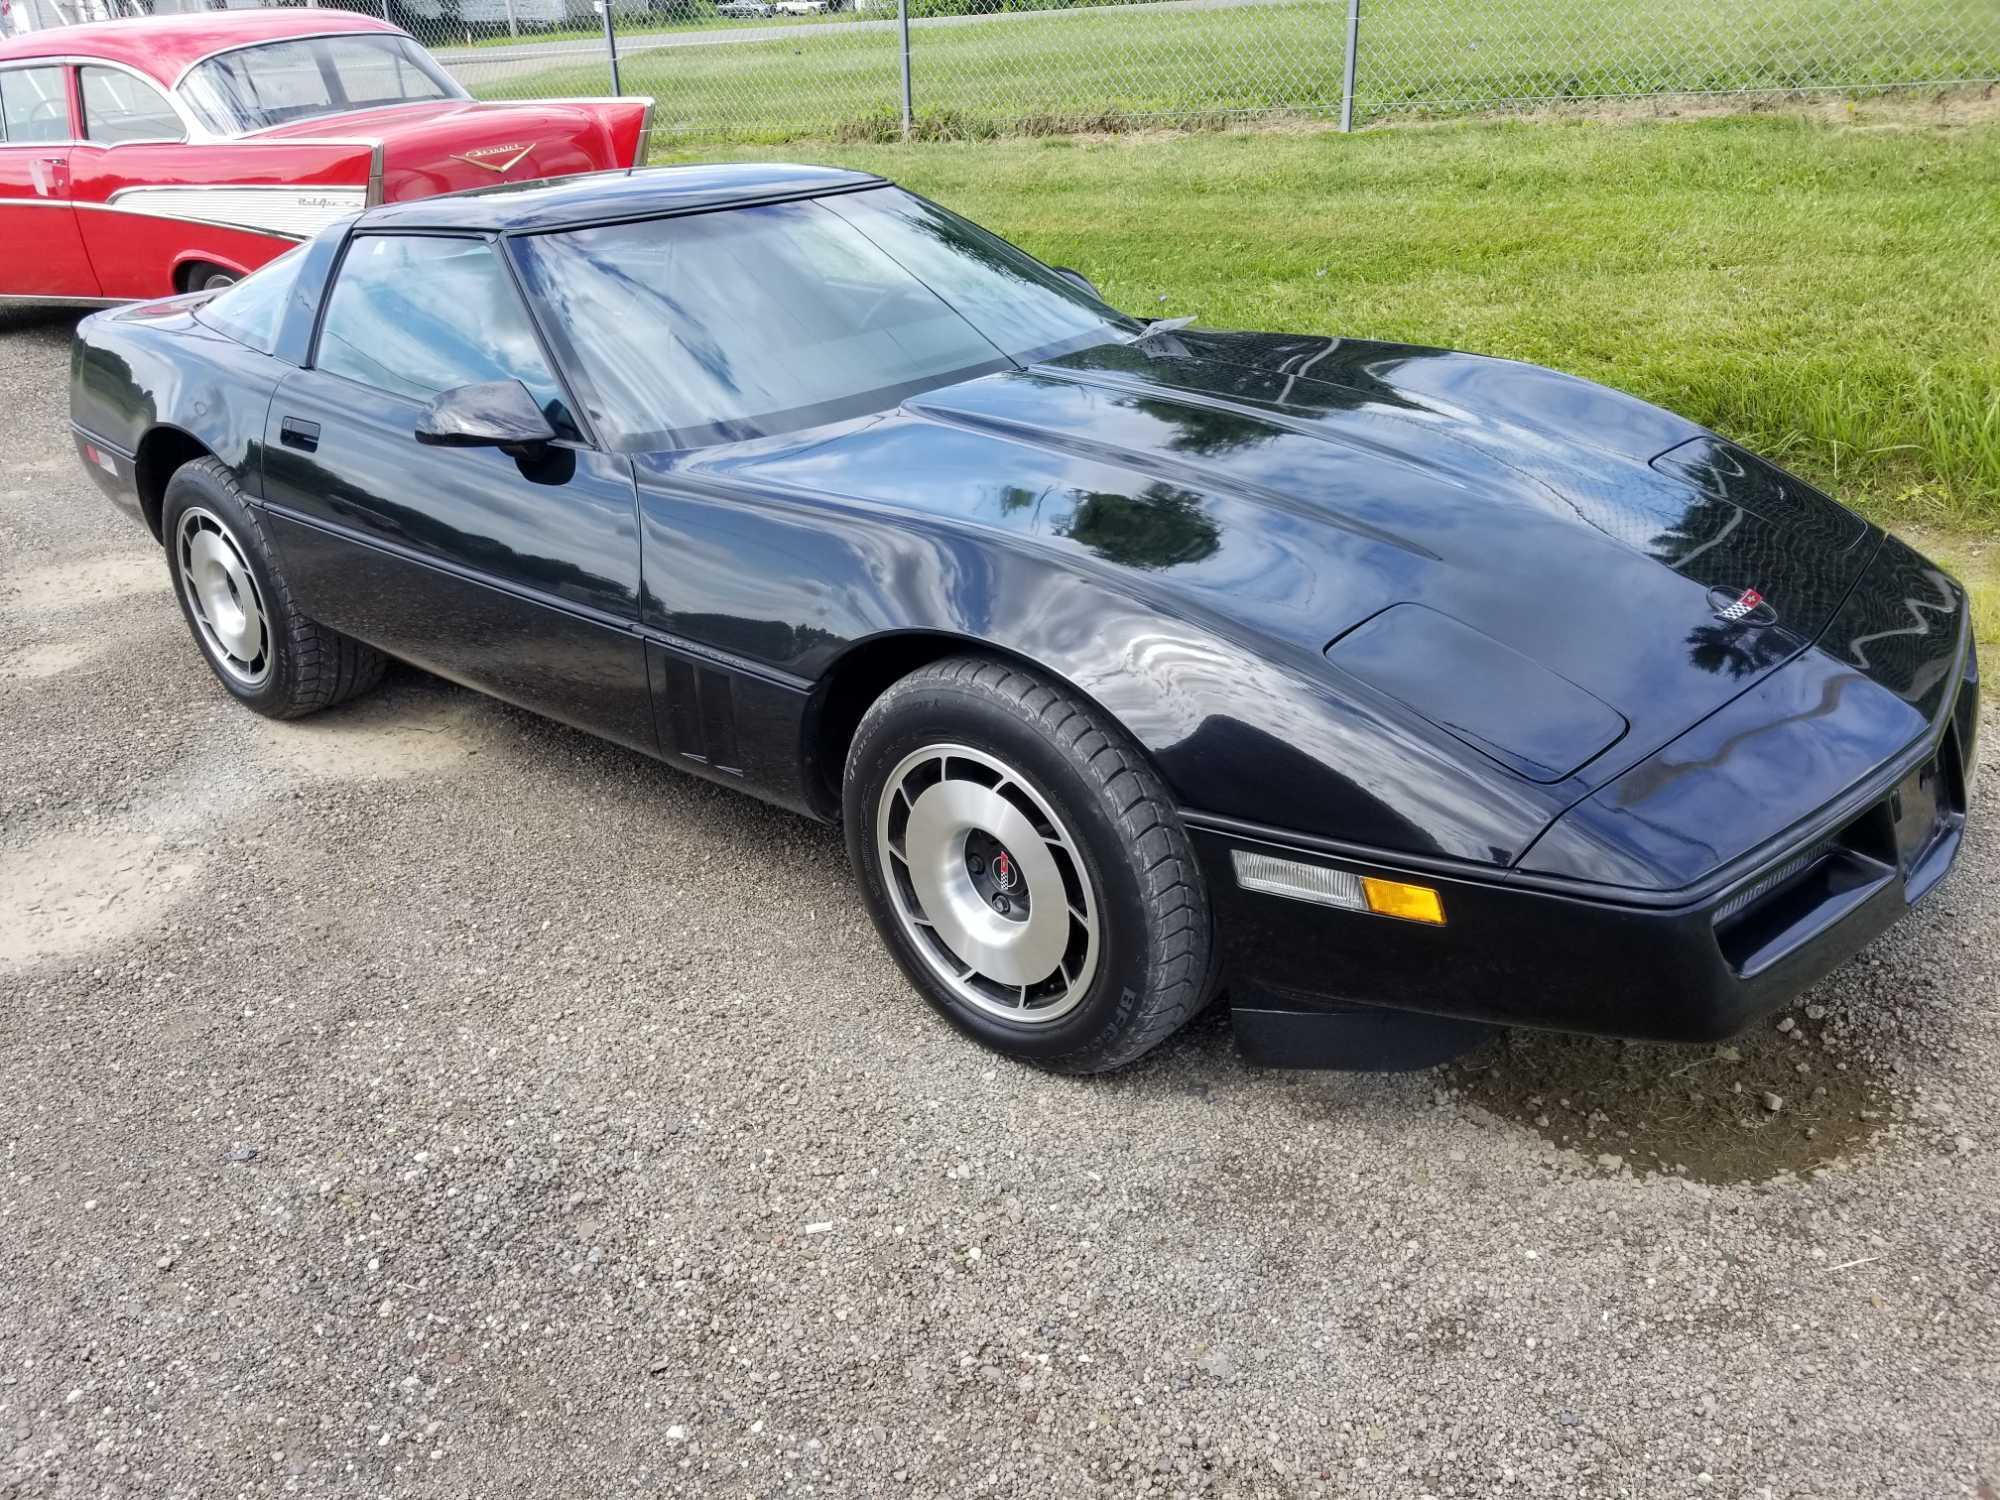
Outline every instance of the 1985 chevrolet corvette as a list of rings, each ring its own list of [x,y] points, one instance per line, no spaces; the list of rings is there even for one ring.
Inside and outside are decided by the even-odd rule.
[[[90,475],[159,539],[187,625],[224,689],[257,713],[294,717],[365,691],[392,656],[843,828],[861,892],[889,948],[927,1001],[987,1046],[1058,1069],[1103,1070],[1137,1059],[1224,991],[1250,1056],[1292,1066],[1425,1062],[1497,1023],[1676,1041],[1720,1038],[1780,1004],[1893,922],[1942,877],[1958,851],[1975,759],[1977,672],[1960,585],[1908,547],[1770,463],[1671,413],[1574,377],[1492,358],[1345,338],[1210,332],[1122,315],[1084,281],[877,177],[790,165],[632,171],[380,206],[341,222],[237,287],[88,317],[73,349],[74,436]]]

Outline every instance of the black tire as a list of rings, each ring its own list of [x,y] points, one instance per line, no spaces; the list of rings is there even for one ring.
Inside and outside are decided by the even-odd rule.
[[[843,809],[849,855],[878,931],[921,995],[959,1029],[996,1051],[1057,1071],[1088,1074],[1127,1066],[1164,1041],[1203,1010],[1215,987],[1217,950],[1204,880],[1170,796],[1136,744],[1096,707],[1041,675],[993,658],[969,655],[939,661],[900,680],[870,707],[858,727],[844,768]],[[928,915],[908,866],[918,820],[908,788],[926,775],[927,756],[942,762],[938,784],[953,777],[952,757],[939,746],[961,746],[1000,763],[996,787],[1025,806],[1037,800],[1054,819],[1043,820],[1065,888],[1087,879],[1090,898],[1068,902],[1072,945],[1094,930],[1093,960],[1078,960],[1072,981],[1070,947],[1061,962],[1056,1014],[1032,1020],[1030,986],[1021,986],[1019,1018],[995,1013],[1013,979],[984,1004],[962,992],[988,982],[977,973],[950,982],[939,970],[956,956]],[[988,768],[959,758],[957,775],[978,777]],[[993,872],[1007,868],[990,842],[985,845]],[[894,852],[899,817],[905,842],[902,858]],[[964,863],[984,875],[986,865],[967,854]],[[1079,905],[1097,917],[1087,929]],[[1011,868],[1033,868],[1017,853]]]
[[[229,467],[211,456],[184,464],[167,482],[162,509],[162,530],[173,589],[195,641],[219,681],[240,703],[270,718],[291,719],[343,702],[374,686],[388,660],[380,652],[309,619],[295,607],[282,569],[255,508],[247,503]],[[200,604],[198,586],[189,581],[201,571],[186,564],[187,553],[197,544],[226,553],[241,565],[253,587],[250,595],[263,622],[255,656],[232,658]],[[203,541],[212,532],[220,541]]]
[[[233,285],[240,279],[236,273],[212,264],[196,262],[189,267],[183,276],[184,290],[190,292],[221,290]]]

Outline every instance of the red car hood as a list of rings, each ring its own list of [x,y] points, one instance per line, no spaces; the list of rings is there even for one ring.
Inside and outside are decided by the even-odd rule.
[[[383,200],[394,201],[518,181],[631,166],[645,99],[581,103],[551,101],[511,104],[450,100],[317,117],[258,132],[258,140],[313,139],[379,142],[383,148]]]

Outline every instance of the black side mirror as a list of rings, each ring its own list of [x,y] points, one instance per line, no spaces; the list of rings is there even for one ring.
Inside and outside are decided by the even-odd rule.
[[[1056,273],[1101,302],[1105,300],[1103,295],[1094,283],[1080,272],[1072,268],[1060,266],[1051,267]]]
[[[414,434],[419,443],[432,446],[463,447],[491,446],[511,450],[533,451],[555,439],[555,432],[543,411],[520,380],[508,380],[460,386],[437,395],[418,420]]]

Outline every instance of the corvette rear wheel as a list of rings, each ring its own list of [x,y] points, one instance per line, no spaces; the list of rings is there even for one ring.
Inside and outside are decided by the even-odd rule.
[[[186,463],[169,480],[163,501],[162,528],[175,594],[198,646],[223,686],[244,705],[270,718],[294,718],[351,698],[378,682],[387,659],[370,647],[337,633],[299,613],[256,511],[246,503],[230,469],[215,458]]]
[[[958,1027],[998,1051],[1062,1071],[1093,1072],[1124,1066],[1159,1044],[1202,1009],[1214,985],[1214,947],[1205,886],[1170,798],[1138,748],[1094,707],[1040,676],[991,658],[964,656],[927,666],[896,684],[863,717],[846,762],[844,809],[849,852],[878,930],[923,996]]]

